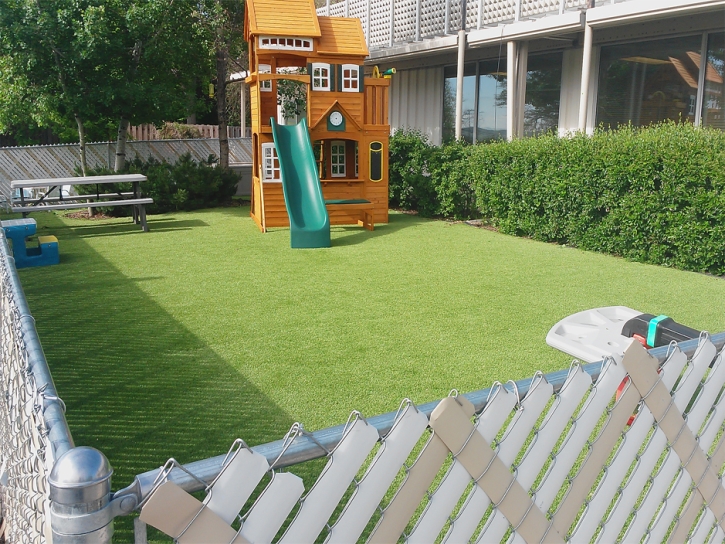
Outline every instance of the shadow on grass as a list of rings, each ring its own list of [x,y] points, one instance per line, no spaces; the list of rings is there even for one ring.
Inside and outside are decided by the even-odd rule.
[[[105,453],[114,467],[113,486],[115,490],[129,485],[135,475],[160,466],[171,456],[183,463],[225,453],[236,437],[242,437],[251,445],[281,438],[292,423],[292,418],[140,289],[137,283],[151,278],[131,279],[126,277],[88,245],[74,227],[67,229],[58,217],[48,216],[42,223],[55,230],[64,229],[62,265],[21,270],[20,276],[56,386],[67,407],[67,417],[76,445],[91,445]],[[133,530],[129,517],[116,521],[116,542],[133,542]],[[93,228],[86,235],[97,234]]]
[[[388,224],[376,224],[374,230],[370,231],[361,226],[347,225],[331,225],[332,243],[332,247],[343,246],[350,246],[364,243],[369,240],[397,233],[399,231],[431,220],[407,214],[390,214]],[[268,229],[267,235],[284,235],[289,236],[289,227],[276,227]]]
[[[89,225],[63,225],[57,229],[63,232],[71,232],[80,237],[116,236],[121,235],[136,234],[141,231],[140,225],[133,224],[129,218],[129,223],[93,223],[89,221]],[[147,222],[150,231],[155,232],[186,230],[190,230],[194,228],[207,227],[208,224],[200,220],[178,220],[171,218],[158,217],[160,218],[148,218]]]

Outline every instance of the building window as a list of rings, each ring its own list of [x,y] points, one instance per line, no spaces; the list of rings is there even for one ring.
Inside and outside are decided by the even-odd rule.
[[[725,130],[725,33],[713,33],[708,35],[707,59],[702,110],[702,125]]]
[[[346,174],[346,147],[344,141],[331,141],[331,177],[344,177]]]
[[[281,181],[281,174],[279,162],[274,143],[262,143],[262,179],[265,181]]]
[[[289,37],[261,36],[259,39],[259,45],[260,49],[277,49],[290,50],[313,51],[313,44],[312,40],[307,38]]]
[[[465,141],[473,143],[507,138],[507,88],[506,57],[495,60],[483,61],[477,64],[472,63],[465,66],[463,86],[462,136]],[[530,56],[527,65],[527,78],[524,117],[524,135],[533,136],[558,129],[563,54],[559,53],[550,53],[545,55]],[[455,109],[457,82],[456,66],[445,68],[443,136],[444,141],[455,139]]]
[[[359,92],[359,76],[360,66],[349,64],[342,64],[342,92]]]
[[[506,91],[507,86],[506,59],[504,58],[499,61],[484,61],[479,64],[478,91],[478,108],[476,120],[476,141],[479,142],[506,138],[507,116]]]
[[[563,53],[550,53],[552,54],[530,56],[527,65],[527,73],[524,118],[524,136],[535,136],[550,132],[558,131],[560,105]]]
[[[597,107],[597,123],[613,128],[630,123],[636,126],[643,126],[667,120],[696,122],[697,108],[690,105],[697,102],[702,35],[602,47],[601,53]]]
[[[319,91],[330,91],[330,65],[323,63],[312,63],[312,90]]]
[[[259,87],[261,91],[268,92],[272,92],[272,80],[261,80],[259,83]],[[271,74],[271,65],[267,64],[260,64],[258,68],[258,74]]]

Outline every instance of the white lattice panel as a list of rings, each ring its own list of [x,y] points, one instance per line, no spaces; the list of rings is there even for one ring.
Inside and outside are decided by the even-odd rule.
[[[445,0],[421,0],[421,37],[441,36],[445,34]]]
[[[416,37],[417,0],[395,0],[395,9],[394,26],[395,32],[394,41],[397,43],[414,41]]]
[[[345,17],[345,1],[330,5],[330,11],[329,15],[332,17]]]

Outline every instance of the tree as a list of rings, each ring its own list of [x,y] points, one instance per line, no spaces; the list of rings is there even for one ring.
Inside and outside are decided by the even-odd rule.
[[[209,79],[208,45],[204,30],[198,23],[198,4],[185,0],[0,0],[0,67],[0,106],[0,130],[23,123],[35,123],[39,126],[76,124],[81,148],[81,165],[85,172],[85,128],[89,120],[95,127],[117,122],[116,170],[125,164],[125,148],[128,123],[156,123],[186,116],[190,107],[189,96],[194,96],[198,79]]]
[[[206,30],[210,51],[213,55],[216,74],[216,84],[215,95],[217,108],[220,155],[219,160],[219,167],[228,168],[229,162],[229,148],[227,130],[227,106],[226,102],[227,92],[226,88],[228,73],[232,71],[240,71],[247,68],[247,64],[243,58],[246,51],[246,43],[243,36],[244,12],[244,0],[207,0],[198,13],[200,26]]]

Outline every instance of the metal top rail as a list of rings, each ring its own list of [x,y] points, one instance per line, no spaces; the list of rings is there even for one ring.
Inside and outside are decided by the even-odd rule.
[[[252,450],[265,456],[270,464],[274,464],[275,468],[282,468],[326,456],[337,444],[341,440],[345,425],[338,425],[317,431],[298,435],[291,445],[284,439],[253,447]],[[196,492],[205,488],[200,481],[212,482],[221,471],[226,455],[218,456],[183,465],[184,470],[175,467],[168,475],[168,479],[181,487],[188,492]],[[140,503],[151,493],[163,467],[136,476],[135,481],[128,487],[117,494],[136,494]],[[398,412],[394,411],[366,419],[377,429],[381,437],[386,435],[392,427]],[[477,414],[484,409],[493,388],[487,388],[462,395],[473,403]],[[520,401],[524,398],[536,377],[532,377],[503,385],[508,391],[517,394]],[[545,378],[553,387],[555,392],[560,390],[570,372],[566,369],[546,374]],[[606,361],[595,362],[581,367],[596,381]],[[678,344],[679,348],[690,358],[698,347],[698,338]],[[650,354],[655,357],[662,363],[668,356],[669,347],[660,347],[649,350]],[[441,400],[437,400],[416,407],[428,417]],[[719,351],[725,346],[725,331],[710,338]]]
[[[19,279],[13,256],[10,252],[3,230],[0,228],[0,258],[7,264],[6,268],[9,275],[11,295],[15,302],[19,312],[21,329],[28,356],[28,370],[34,377],[37,389],[43,395],[43,415],[49,433],[48,438],[53,449],[53,456],[55,460],[75,446],[65,416],[65,406],[57,393],[35,326],[35,321],[31,314]]]

